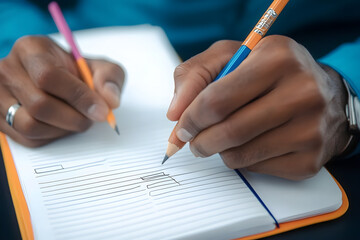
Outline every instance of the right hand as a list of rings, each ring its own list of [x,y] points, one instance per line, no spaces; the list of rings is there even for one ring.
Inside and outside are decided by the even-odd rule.
[[[293,180],[298,180],[314,176],[325,163],[342,152],[350,137],[345,113],[346,91],[340,75],[330,67],[319,65],[305,48],[288,37],[274,35],[263,38],[244,61],[232,72],[215,82],[213,80],[241,45],[239,41],[221,41],[214,44],[208,49],[180,65],[175,71],[175,95],[167,115],[170,120],[178,120],[175,130],[177,137],[184,142],[190,142],[190,148],[195,156],[206,157],[219,153],[225,164],[229,167],[235,169],[245,168],[251,171],[272,175]]]
[[[30,147],[37,147],[48,143],[54,140],[72,133],[84,131],[90,127],[93,121],[105,121],[109,110],[119,106],[120,94],[124,79],[124,72],[118,65],[104,60],[87,60],[93,75],[94,86],[96,91],[92,91],[81,79],[74,60],[71,54],[66,52],[50,39],[46,37],[27,36],[17,40],[8,56],[0,60],[0,131],[6,134],[18,143]],[[4,120],[9,107],[20,102],[21,106],[16,113],[12,127]]]

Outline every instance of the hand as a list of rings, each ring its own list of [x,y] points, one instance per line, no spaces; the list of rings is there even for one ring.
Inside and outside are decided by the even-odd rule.
[[[289,38],[281,36],[269,36],[260,41],[250,54],[236,70],[216,82],[211,83],[240,46],[242,42],[222,41],[216,43],[207,50],[178,66],[174,72],[175,86],[175,94],[167,115],[170,120],[179,120],[175,130],[178,138],[185,142],[190,141],[190,148],[195,156],[205,157],[219,153],[227,166],[234,169],[245,168],[256,172],[268,174],[295,180],[310,177],[317,173],[324,164],[343,150],[349,137],[344,109],[346,94],[340,75],[330,68],[319,65],[312,57],[305,48]]]
[[[29,36],[20,39],[16,42],[8,56],[0,61],[0,131],[6,134],[16,141],[26,146],[35,147],[43,145],[71,133],[84,131],[91,126],[92,121],[105,121],[109,108],[115,108],[119,106],[119,97],[124,79],[124,72],[118,65],[104,60],[87,60],[93,73],[93,79],[96,91],[92,91],[81,79],[72,55],[66,52],[48,38]],[[13,128],[4,120],[9,107],[16,103],[22,104],[14,117]]]

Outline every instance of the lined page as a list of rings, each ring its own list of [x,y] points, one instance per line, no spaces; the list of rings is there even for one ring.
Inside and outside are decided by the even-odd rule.
[[[174,237],[193,230],[201,232],[201,228],[223,229],[223,224],[238,223],[236,230],[243,229],[245,234],[247,228],[254,227],[250,224],[239,224],[248,219],[263,223],[273,223],[267,213],[235,172],[225,167],[217,156],[204,159],[193,158],[189,150],[185,149],[176,155],[165,165],[161,165],[161,157],[164,153],[164,143],[171,129],[159,129],[152,132],[140,129],[147,133],[142,141],[130,130],[121,132],[123,138],[110,146],[106,141],[96,144],[91,141],[89,150],[82,147],[78,140],[66,139],[72,143],[68,145],[67,151],[62,153],[57,144],[47,146],[40,151],[34,150],[27,152],[28,158],[31,162],[26,170],[29,174],[24,180],[27,191],[27,199],[34,204],[43,206],[43,214],[47,216],[48,227],[55,239],[85,239],[114,238],[121,236],[125,239],[158,239]],[[38,222],[40,231],[44,226],[44,220]],[[31,216],[38,214],[30,208]],[[51,153],[60,150],[56,155]],[[148,133],[152,138],[146,138]],[[35,197],[35,187],[38,191]],[[97,134],[94,128],[93,134]]]
[[[115,113],[121,133],[119,138],[106,123],[97,123],[87,132],[70,136],[43,147],[35,149],[29,149],[21,146],[8,139],[29,208],[36,239],[192,239],[196,238],[217,239],[235,238],[275,228],[273,220],[236,173],[225,166],[218,155],[207,158],[194,158],[187,146],[161,166],[161,162],[167,146],[167,139],[174,125],[166,119],[164,99],[169,103],[172,95],[172,84],[164,83],[172,81],[172,73],[178,61],[171,49],[165,48],[163,32],[154,27],[117,29],[81,32],[77,35],[79,44],[93,50],[92,54],[103,53],[124,64],[128,77],[122,100],[122,106]],[[144,62],[133,62],[133,51],[141,52],[141,46],[146,48],[146,56],[142,58]],[[98,41],[100,35],[107,43],[107,49],[88,47]],[[153,53],[163,58],[148,65],[147,59]],[[124,44],[119,58],[113,49],[121,48],[120,41]],[[149,88],[147,83],[153,81],[158,88]],[[138,70],[138,64],[144,67],[143,71]],[[148,42],[149,38],[153,41],[150,49]],[[124,42],[126,38],[126,32],[129,36],[128,43]]]

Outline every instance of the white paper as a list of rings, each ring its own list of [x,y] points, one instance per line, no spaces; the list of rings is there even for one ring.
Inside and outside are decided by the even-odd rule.
[[[330,212],[337,210],[342,205],[342,193],[332,177],[325,168],[322,168],[318,174],[311,178],[300,181],[292,181],[271,176],[242,171],[243,174],[267,206],[279,223],[280,222],[285,222]]]
[[[174,125],[166,119],[165,114],[173,92],[173,71],[179,60],[167,41],[161,28],[146,26],[138,27],[112,28],[78,32],[75,36],[85,55],[108,57],[124,66],[127,73],[127,81],[123,92],[120,109],[114,111],[121,134],[117,136],[107,123],[97,123],[87,132],[70,136],[43,147],[35,149],[29,149],[21,146],[8,139],[23,189],[29,208],[36,239],[202,239],[228,239],[273,229],[274,225],[273,220],[235,172],[227,168],[217,155],[204,159],[193,157],[187,146],[163,165],[161,163],[167,144],[167,139]]]

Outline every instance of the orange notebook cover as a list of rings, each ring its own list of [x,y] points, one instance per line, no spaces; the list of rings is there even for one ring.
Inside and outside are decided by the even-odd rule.
[[[34,239],[34,235],[32,227],[30,214],[27,205],[21,186],[16,169],[9,146],[5,136],[3,133],[0,133],[0,142],[9,185],[10,190],[16,214],[22,238],[25,240],[30,240]],[[342,193],[342,204],[340,208],[335,211],[328,213],[306,218],[304,219],[282,223],[279,224],[279,228],[270,231],[257,234],[241,238],[240,239],[244,240],[253,239],[257,239],[281,233],[306,226],[322,222],[331,220],[337,218],[341,216],[347,211],[349,204],[348,199],[345,192],[339,183],[334,179]]]

